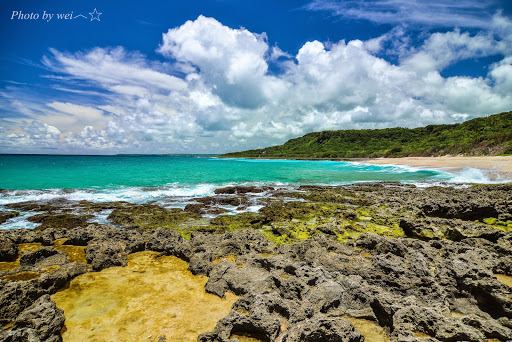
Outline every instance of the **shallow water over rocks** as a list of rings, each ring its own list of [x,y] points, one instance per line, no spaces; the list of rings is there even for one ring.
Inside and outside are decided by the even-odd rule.
[[[494,274],[497,279],[502,283],[512,288],[512,276],[509,276],[501,274]]]
[[[131,341],[135,340],[156,341],[163,336],[169,341],[195,341],[200,333],[212,330],[218,320],[227,315],[237,297],[228,292],[225,299],[206,293],[203,288],[209,278],[202,276],[195,276],[187,270],[188,264],[184,261],[175,257],[167,256],[158,257],[157,252],[140,252],[128,256],[128,267],[114,267],[98,272],[84,274],[74,279],[67,288],[51,296],[58,307],[63,309],[66,317],[65,326],[62,335],[64,341]]]
[[[0,262],[0,271],[8,271],[13,270],[17,267],[19,266],[20,260],[21,255],[26,251],[34,251],[41,247],[41,243],[24,243],[18,245],[18,257],[13,261],[6,261]]]
[[[344,316],[343,318],[351,323],[357,329],[359,329],[365,338],[365,341],[372,342],[390,342],[390,337],[386,334],[385,329],[380,326],[375,322],[364,319]]]

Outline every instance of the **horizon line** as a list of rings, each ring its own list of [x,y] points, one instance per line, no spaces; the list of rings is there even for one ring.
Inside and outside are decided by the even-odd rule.
[[[134,153],[129,153],[107,154],[64,154],[34,153],[0,153],[0,155],[7,155],[30,156],[28,155],[37,156],[103,156],[107,157],[116,156],[174,156],[197,155],[205,155],[214,156],[223,154],[225,153],[170,153],[156,154]]]

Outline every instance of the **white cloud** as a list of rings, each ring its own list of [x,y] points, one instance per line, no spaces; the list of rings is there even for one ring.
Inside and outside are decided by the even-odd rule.
[[[294,57],[290,54],[283,51],[277,46],[273,46],[271,50],[270,61],[276,61],[280,58],[285,58],[290,59]]]
[[[46,124],[42,124],[34,120],[29,126],[25,128],[26,132],[31,135],[32,138],[44,140],[55,141],[59,139],[61,132],[55,127]]]
[[[105,116],[102,110],[90,107],[75,104],[66,102],[66,103],[55,101],[47,104],[47,106],[57,111],[58,112],[46,115],[40,120],[61,129],[70,130],[76,130],[85,126],[91,125],[97,128],[104,128],[109,119],[109,118]]]
[[[334,15],[347,18],[364,19],[381,24],[401,24],[405,23],[414,24],[425,26],[444,27],[467,27],[488,28],[490,23],[490,19],[495,8],[496,0],[490,0],[485,1],[477,0],[460,0],[456,1],[448,0],[411,1],[407,0],[315,0],[304,7],[309,10],[322,11],[328,11]]]
[[[107,112],[112,113],[118,115],[125,115],[126,113],[123,109],[112,105],[103,105],[97,107]]]
[[[68,97],[71,92],[66,89],[77,88],[75,100],[52,99],[46,106],[34,97],[19,96],[13,91],[5,91],[5,100],[0,106],[21,112],[41,122],[30,130],[20,130],[23,124],[10,120],[0,135],[2,145],[35,146],[36,139],[43,139],[46,145],[71,150],[153,153],[186,152],[218,152],[268,146],[312,131],[355,128],[414,127],[430,124],[459,122],[472,117],[509,110],[512,106],[512,43],[512,23],[500,14],[494,16],[489,29],[473,35],[459,29],[427,35],[419,46],[412,48],[404,28],[395,28],[385,35],[364,41],[356,40],[326,43],[318,41],[306,42],[293,57],[275,46],[270,49],[265,35],[253,33],[243,28],[230,28],[214,19],[201,16],[165,33],[158,51],[170,61],[166,63],[151,62],[138,53],[128,52],[121,48],[109,49],[96,48],[91,51],[71,54],[52,51],[53,57],[45,58],[45,64],[63,77],[56,81]],[[502,61],[489,66],[489,75],[480,77],[442,77],[442,70],[464,59],[503,55]],[[84,96],[92,96],[92,92],[99,92],[95,105],[79,101]],[[386,59],[390,49],[400,57],[395,65]],[[281,72],[276,74],[268,71],[273,62]],[[184,74],[181,79],[169,74],[172,69]]]
[[[83,80],[100,85],[107,89],[118,92],[123,89],[119,87],[133,86],[146,88],[152,91],[166,91],[181,90],[186,88],[186,83],[181,79],[153,69],[140,54],[127,52],[121,47],[110,49],[96,48],[86,53],[80,53],[70,54],[60,52],[54,49],[50,49],[53,56],[44,58],[42,63],[52,70],[64,74],[75,79]],[[127,95],[132,95],[132,88],[124,88],[129,90]]]
[[[265,34],[256,34],[242,28],[238,29],[232,29],[223,25],[213,18],[199,16],[196,20],[187,22],[178,28],[171,29],[163,35],[163,42],[158,50],[161,53],[177,60],[182,63],[186,63],[197,68],[205,84],[228,105],[246,108],[256,108],[261,106],[265,100],[260,84],[268,69],[268,65],[265,58],[268,47]]]
[[[15,133],[9,133],[4,129],[0,130],[0,146],[3,146],[8,151],[14,147],[20,146],[26,149],[35,149],[41,151],[41,150],[56,149],[59,147],[59,140],[61,136],[61,132],[55,127],[33,120],[32,122],[23,121],[23,132]]]
[[[489,74],[495,82],[495,89],[499,91],[501,94],[510,96],[512,93],[512,56],[508,56],[501,61],[493,65],[491,70]]]
[[[473,58],[485,57],[500,54],[506,55],[512,53],[512,45],[507,44],[503,44],[503,38],[508,41],[512,36],[512,30],[497,40],[493,31],[477,34],[472,36],[467,32],[461,32],[458,28],[453,31],[442,33],[433,33],[424,43],[420,48],[409,56],[405,58],[402,64],[411,67],[415,70],[422,71],[442,70],[448,66],[462,60]]]

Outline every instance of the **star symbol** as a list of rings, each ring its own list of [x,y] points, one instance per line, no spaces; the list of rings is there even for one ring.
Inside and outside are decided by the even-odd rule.
[[[98,13],[96,9],[96,7],[92,13],[88,13],[91,15],[91,21],[96,20],[100,21],[100,20],[99,16],[103,13]]]

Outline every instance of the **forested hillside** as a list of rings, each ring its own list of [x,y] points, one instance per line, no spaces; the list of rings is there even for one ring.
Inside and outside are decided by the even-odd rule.
[[[282,145],[265,148],[225,154],[221,157],[240,158],[244,157],[281,158],[352,158],[385,157],[428,156],[455,155],[462,154],[467,156],[512,154],[512,111],[474,119],[459,124],[443,125],[431,125],[414,129],[402,128],[327,131],[310,133],[298,138],[292,139]]]

